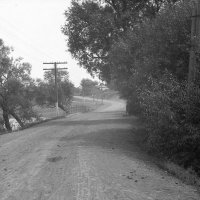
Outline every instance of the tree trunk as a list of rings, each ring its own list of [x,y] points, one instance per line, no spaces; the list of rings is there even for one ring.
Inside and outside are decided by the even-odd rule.
[[[67,112],[63,105],[59,103],[59,105],[58,105],[60,109],[61,109],[66,112]]]
[[[12,129],[10,125],[9,118],[9,114],[7,109],[5,108],[3,108],[3,117],[6,129],[9,131],[12,131]]]
[[[18,116],[14,111],[10,111],[10,113],[16,120],[23,129],[24,125],[24,124]]]

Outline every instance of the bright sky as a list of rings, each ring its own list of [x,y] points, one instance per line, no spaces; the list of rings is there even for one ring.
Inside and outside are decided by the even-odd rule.
[[[67,61],[69,63],[66,65],[60,65],[57,67],[68,67],[70,78],[70,80],[78,87],[82,78],[92,78],[85,70],[77,65],[77,61],[73,60],[69,52],[67,52],[67,48],[65,40],[65,36],[61,32],[61,27],[64,23],[65,19],[64,12],[70,5],[71,0],[0,0],[0,37],[4,40],[5,44],[14,47],[15,57],[23,57],[25,61],[31,63],[32,67],[32,78],[43,78],[43,68],[51,68],[54,66],[48,65],[50,66],[41,64],[44,62]]]

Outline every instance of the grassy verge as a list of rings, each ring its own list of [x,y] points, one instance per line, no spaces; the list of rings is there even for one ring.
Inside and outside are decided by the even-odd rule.
[[[142,151],[148,154],[152,159],[153,163],[159,167],[161,169],[167,172],[171,175],[177,178],[187,185],[191,185],[196,187],[199,193],[200,191],[200,177],[191,169],[186,169],[183,167],[167,159],[163,156],[155,152],[153,152],[149,151],[149,150],[146,144],[147,144],[147,131],[143,128],[139,128],[138,131],[134,131],[134,132],[136,139],[136,145],[138,145]],[[137,120],[141,122],[139,122],[139,127],[143,127],[141,120]]]
[[[198,188],[199,193],[200,191],[200,180],[196,173],[193,170],[189,169],[185,169],[182,167],[174,163],[169,161],[164,161],[160,160],[155,163],[160,167],[160,168],[166,171],[170,174],[181,180],[185,183],[189,185],[192,185]]]
[[[65,118],[65,116],[57,116],[59,117],[54,117],[52,118],[39,121],[38,121],[31,123],[27,124],[22,128],[18,129],[21,130],[22,130],[33,127],[34,126],[39,125],[39,124],[54,120],[59,119]]]
[[[19,127],[18,127],[12,131],[1,130],[0,135],[11,133],[26,129],[40,124],[43,123],[53,120],[64,118],[67,116],[71,115],[69,114],[80,113],[89,112],[94,110],[100,106],[102,105],[95,103],[91,100],[85,100],[84,103],[82,99],[78,99],[76,102],[72,102],[70,109],[68,113],[65,112],[59,108],[59,116],[56,116],[55,107],[41,106],[34,106],[34,110],[38,115],[40,119],[33,122],[28,123],[27,122],[23,128]]]

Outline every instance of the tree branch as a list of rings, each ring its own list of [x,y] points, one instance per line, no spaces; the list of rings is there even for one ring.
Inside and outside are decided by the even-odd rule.
[[[117,14],[118,10],[114,0],[108,1],[110,0],[105,0],[105,2],[109,4]]]
[[[107,59],[107,57],[105,56],[97,56],[99,55],[95,56],[94,56],[90,54],[88,54],[89,57],[93,59]]]

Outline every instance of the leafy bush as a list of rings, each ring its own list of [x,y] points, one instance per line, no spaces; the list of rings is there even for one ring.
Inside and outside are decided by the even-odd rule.
[[[131,114],[138,114],[141,110],[138,99],[138,87],[142,90],[141,86],[143,85],[145,89],[148,88],[149,80],[150,76],[154,77],[155,79],[167,69],[171,73],[176,76],[178,80],[186,80],[188,73],[188,68],[190,47],[191,41],[190,36],[191,22],[189,4],[186,2],[179,2],[174,5],[166,4],[155,17],[156,18],[143,20],[140,24],[129,30],[124,37],[119,38],[118,41],[113,44],[109,56],[110,61],[112,64],[111,66],[113,78],[115,81],[117,88],[120,92],[121,96],[127,100],[127,111]]]
[[[200,124],[199,126],[200,118],[200,105],[199,88],[193,85],[188,85],[179,81],[171,74],[166,70],[163,75],[159,78],[154,78],[149,76],[148,80],[148,84],[143,85],[139,90],[139,96],[140,102],[145,119],[148,132],[148,144],[151,150],[158,152],[161,152],[167,156],[172,159],[178,160],[178,162],[186,167],[192,166],[196,171],[200,173],[200,164]]]
[[[141,113],[141,110],[137,96],[131,96],[131,98],[127,100],[126,105],[126,110],[127,114],[132,115],[137,115]]]

